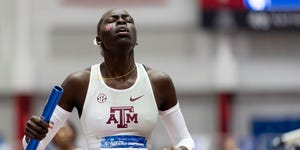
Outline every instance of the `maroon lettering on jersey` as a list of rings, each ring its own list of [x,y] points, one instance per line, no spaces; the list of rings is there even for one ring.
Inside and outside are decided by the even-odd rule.
[[[127,128],[129,123],[138,123],[138,114],[136,113],[134,113],[134,107],[132,106],[124,106],[122,107],[111,107],[110,112],[110,116],[106,124],[117,124],[117,128]],[[116,115],[119,115],[119,118],[117,119]]]

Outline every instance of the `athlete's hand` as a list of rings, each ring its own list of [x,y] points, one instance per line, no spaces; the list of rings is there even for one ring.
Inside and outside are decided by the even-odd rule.
[[[34,139],[41,140],[45,137],[48,132],[48,128],[52,128],[53,124],[49,123],[49,124],[39,117],[35,116],[32,116],[27,122],[25,128],[25,132],[26,140],[28,143],[29,139]]]

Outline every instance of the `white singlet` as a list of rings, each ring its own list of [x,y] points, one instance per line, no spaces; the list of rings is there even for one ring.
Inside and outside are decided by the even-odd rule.
[[[148,75],[143,65],[136,63],[137,75],[135,83],[129,88],[120,90],[111,88],[105,84],[102,78],[100,70],[100,64],[92,65],[91,70],[89,85],[84,104],[81,117],[80,119],[87,142],[89,150],[117,150],[115,149],[129,150],[133,149],[146,150],[151,149],[151,145],[150,136],[157,122],[158,114],[158,110]]]

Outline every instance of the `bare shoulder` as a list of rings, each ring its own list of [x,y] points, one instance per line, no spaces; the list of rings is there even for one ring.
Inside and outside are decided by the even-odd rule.
[[[64,89],[64,94],[63,94],[59,103],[59,105],[68,111],[72,111],[74,107],[76,107],[80,113],[82,108],[85,97],[89,82],[90,70],[90,68],[88,68],[83,70],[71,73],[64,81],[62,84],[62,88]]]
[[[172,79],[171,78],[167,73],[153,69],[149,67],[145,67],[147,71],[149,77],[151,81],[151,82],[155,82],[155,83],[157,82],[162,84],[166,84],[172,82]]]
[[[174,106],[177,102],[176,93],[174,85],[172,80],[171,77],[167,74],[161,71],[156,70],[146,66],[147,67],[145,67],[149,77],[152,87],[153,91],[157,104],[159,110],[163,111],[168,109]]]
[[[67,85],[71,84],[69,85],[78,85],[82,84],[87,81],[89,80],[90,72],[91,69],[90,68],[86,68],[86,69],[71,73],[65,80],[63,84]]]

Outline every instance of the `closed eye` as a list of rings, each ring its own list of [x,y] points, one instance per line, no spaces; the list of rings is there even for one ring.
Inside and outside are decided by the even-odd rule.
[[[119,18],[120,16],[118,15],[113,15],[107,18],[107,22],[110,23],[116,22]],[[134,21],[132,17],[128,15],[121,15],[121,17],[122,19],[129,23],[134,23]]]
[[[133,18],[129,17],[128,17],[124,20],[127,20],[128,23],[134,23],[134,22]]]
[[[107,22],[110,23],[112,23],[118,20],[119,17],[117,16],[111,16],[107,18]]]

